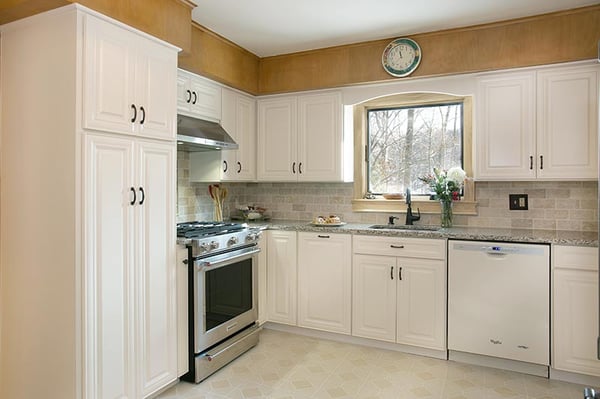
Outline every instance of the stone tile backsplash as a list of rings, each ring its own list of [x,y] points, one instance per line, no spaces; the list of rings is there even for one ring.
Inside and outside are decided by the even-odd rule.
[[[454,226],[465,226],[583,231],[598,231],[598,183],[593,182],[475,182],[475,194],[478,205],[478,216],[454,215]],[[359,223],[387,223],[387,218],[392,213],[362,213],[352,212],[351,202],[353,191],[353,183],[221,183],[230,190],[223,211],[225,219],[236,214],[236,205],[253,204],[268,208],[267,214],[275,219],[310,221],[314,216],[334,214],[339,215],[344,221]],[[189,156],[181,151],[178,155],[178,222],[213,219],[213,204],[208,192],[208,183],[193,183],[189,181]],[[510,193],[517,194],[524,193],[529,195],[529,211],[509,211],[508,206],[508,197]],[[423,214],[419,224],[439,224],[439,215],[431,214]],[[403,220],[403,214],[399,217]]]

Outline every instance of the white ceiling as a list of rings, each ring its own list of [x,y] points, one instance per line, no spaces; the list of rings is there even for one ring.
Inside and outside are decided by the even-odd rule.
[[[598,4],[597,0],[383,0],[194,0],[198,5],[193,11],[193,20],[255,54],[262,57],[379,39],[399,37],[405,35],[473,25]]]

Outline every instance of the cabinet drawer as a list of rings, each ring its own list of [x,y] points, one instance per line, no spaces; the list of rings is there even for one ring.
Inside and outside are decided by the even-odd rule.
[[[356,254],[364,254],[385,255],[403,257],[410,257],[436,259],[445,259],[446,251],[446,241],[442,239],[427,239],[399,237],[377,236],[353,236],[353,252]]]
[[[598,248],[594,247],[559,246],[554,246],[554,255],[553,268],[559,268],[598,271]]]

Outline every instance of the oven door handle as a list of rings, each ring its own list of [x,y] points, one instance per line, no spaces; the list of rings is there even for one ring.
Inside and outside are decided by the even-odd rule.
[[[243,259],[244,258],[249,258],[256,254],[260,252],[260,248],[253,246],[254,247],[245,248],[238,251],[235,251],[236,253],[232,255],[228,254],[221,254],[214,257],[218,259],[211,263],[210,258],[199,260],[194,262],[195,267],[197,271],[202,271],[205,269],[210,268],[211,270],[219,268],[225,266]]]

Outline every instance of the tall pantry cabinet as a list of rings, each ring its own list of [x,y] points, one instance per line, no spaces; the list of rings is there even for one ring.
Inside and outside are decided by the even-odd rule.
[[[175,141],[177,53],[178,49],[78,5],[71,5],[0,27],[2,107],[1,111],[0,218],[0,398],[132,399],[148,397],[177,379],[177,355],[175,272]]]

